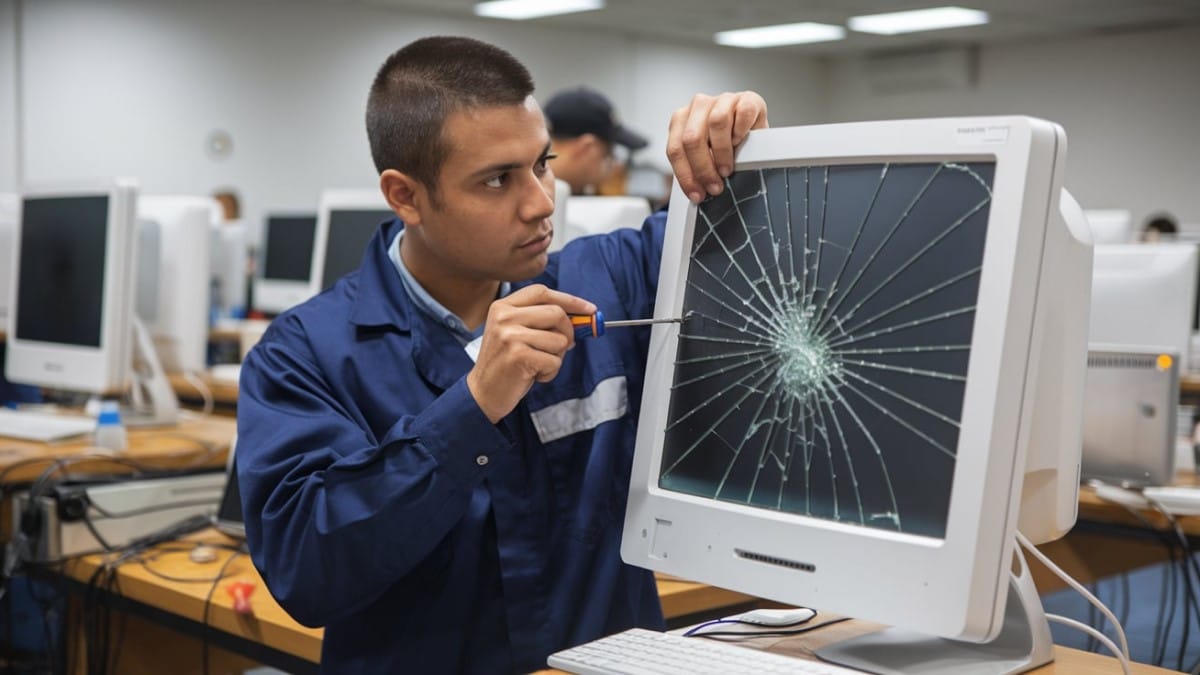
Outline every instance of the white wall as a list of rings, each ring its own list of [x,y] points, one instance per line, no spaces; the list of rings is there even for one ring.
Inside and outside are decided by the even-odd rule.
[[[885,95],[872,93],[863,74],[864,58],[842,58],[830,63],[829,118],[835,121],[977,114],[1029,114],[1061,123],[1068,134],[1068,167],[1065,184],[1085,208],[1130,208],[1138,227],[1149,213],[1166,209],[1184,223],[1200,223],[1200,26],[1187,28],[988,47],[980,51],[977,86],[973,89]]]
[[[509,49],[533,71],[541,98],[559,88],[587,83],[609,94],[626,123],[655,139],[643,155],[661,165],[668,115],[694,92],[757,86],[781,112],[779,118],[799,123],[820,117],[820,64],[771,54],[656,44],[622,35],[549,29],[535,24],[455,19],[355,4],[282,0],[188,2],[180,0],[41,0],[24,3],[24,179],[33,183],[84,176],[133,175],[141,179],[144,191],[207,193],[220,186],[234,186],[241,192],[247,221],[254,227],[268,209],[314,209],[321,188],[376,185],[363,124],[366,95],[375,71],[389,53],[418,36],[446,33],[469,34]],[[216,160],[205,153],[205,138],[215,128],[230,132],[234,145],[231,157]],[[11,166],[0,173],[0,190],[14,188]],[[0,59],[0,69],[12,71],[10,63]]]
[[[16,0],[0,0],[0,192],[14,192],[19,181],[17,174],[17,144],[16,55],[17,51]]]

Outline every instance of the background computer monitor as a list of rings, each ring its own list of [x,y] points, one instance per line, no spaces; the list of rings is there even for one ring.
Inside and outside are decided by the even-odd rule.
[[[210,243],[211,323],[244,318],[246,306],[246,294],[248,270],[248,246],[245,224],[240,221],[223,221],[220,209],[213,213],[210,228]]]
[[[821,654],[878,673],[869,656],[881,641],[896,640],[915,663],[949,656],[992,662],[1016,642],[1031,649],[1002,656],[1037,664],[1052,659],[1049,631],[1029,574],[1009,585],[1018,518],[1034,543],[1060,537],[1073,523],[1076,509],[1090,252],[1083,212],[1061,188],[1066,139],[1059,126],[1031,118],[1003,117],[858,123],[751,132],[724,193],[696,207],[674,188],[655,314],[684,320],[653,329],[622,544],[622,558],[632,564],[787,603],[802,604],[939,637],[924,641],[885,632]],[[888,646],[877,649],[881,661],[895,655]]]
[[[1094,244],[1125,244],[1134,242],[1136,238],[1132,214],[1129,210],[1119,209],[1086,209],[1085,214],[1091,231]]]
[[[122,391],[127,387],[131,355],[130,325],[133,301],[133,243],[137,197],[137,184],[128,179],[109,182],[27,189],[22,196],[21,220],[15,239],[17,257],[10,292],[10,329],[6,359],[6,377],[13,382],[82,392],[105,393]]]
[[[566,242],[568,237],[567,223],[566,219],[571,195],[570,184],[563,180],[556,178],[554,197],[555,203],[553,212],[550,217],[553,228],[553,236],[549,252],[560,250]]]
[[[646,218],[651,213],[649,201],[645,198],[634,196],[587,196],[570,196],[569,209],[565,216],[566,227],[564,233],[563,244],[584,236],[607,233],[619,228],[640,228]]]
[[[1191,328],[1197,304],[1198,253],[1196,244],[1164,243],[1145,244],[1096,245],[1093,272],[1089,337],[1091,343],[1119,346],[1147,347],[1179,354],[1182,373],[1189,362]]]
[[[18,195],[11,193],[0,193],[0,332],[8,331],[7,321],[12,271],[16,256],[16,251],[14,243],[15,231],[18,224],[20,200]]]
[[[254,280],[253,300],[256,310],[277,315],[309,298],[311,287],[310,280],[317,218],[315,214],[277,214],[268,214],[265,221],[262,251],[262,275]]]
[[[311,295],[315,295],[330,287],[341,277],[359,267],[367,244],[382,222],[395,216],[378,189],[365,190],[327,190],[322,193],[319,203],[316,236],[311,272]]]
[[[142,195],[138,201],[138,238],[135,304],[135,313],[148,330],[163,368],[166,372],[200,372],[206,368],[209,325],[211,224],[213,209],[220,207],[209,197],[178,195]]]

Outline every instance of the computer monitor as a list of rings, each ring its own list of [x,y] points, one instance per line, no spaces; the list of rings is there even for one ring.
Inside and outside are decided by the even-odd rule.
[[[1023,116],[873,122],[751,131],[722,194],[695,206],[674,186],[655,313],[683,323],[657,325],[652,332],[621,552],[625,562],[786,603],[805,605],[898,627],[820,652],[823,657],[873,672],[918,671],[920,663],[1013,660],[1035,664],[1053,659],[1049,631],[1030,575],[1011,576],[1017,526],[1035,544],[1057,538],[1073,525],[1076,511],[1091,250],[1083,212],[1062,188],[1066,138],[1060,126]]]
[[[640,228],[651,212],[649,202],[646,198],[633,196],[592,196],[571,196],[569,203],[569,210],[565,215],[566,226],[562,244],[581,237],[607,233],[619,228]]]
[[[1098,344],[1150,348],[1178,354],[1183,372],[1190,362],[1190,338],[1197,301],[1198,252],[1195,244],[1169,243],[1096,245],[1092,285],[1089,342]]]
[[[245,527],[236,468],[236,436],[228,454],[225,476],[225,483],[217,511],[214,517],[214,525],[218,530],[232,537],[245,538]]]
[[[121,179],[107,182],[84,183],[26,190],[22,195],[21,217],[14,244],[17,254],[10,289],[10,327],[4,373],[10,381],[44,387],[103,394],[123,391],[128,385],[131,357],[131,323],[133,300],[133,242],[138,189],[134,180]]]
[[[14,193],[0,193],[0,333],[8,330],[7,322],[12,271],[16,256],[16,250],[14,244],[14,233],[19,221],[20,201],[19,196]]]
[[[396,217],[378,189],[366,190],[352,190],[327,190],[322,193],[319,204],[316,235],[311,271],[311,295],[315,295],[330,287],[341,277],[359,267],[367,244],[383,221]]]
[[[138,236],[135,313],[147,328],[163,368],[166,372],[201,372],[206,368],[209,325],[211,224],[213,210],[220,206],[210,197],[179,195],[142,195],[138,201]]]
[[[264,228],[265,240],[262,250],[263,276],[254,279],[254,298],[255,309],[272,314],[278,314],[310,298],[312,265],[317,216],[313,214],[296,213],[292,214],[275,213],[267,215]]]
[[[221,213],[218,209],[213,215],[210,227],[211,324],[216,324],[223,321],[243,319],[245,314],[248,252],[245,224],[240,221],[223,221]]]
[[[567,228],[567,211],[571,194],[570,184],[563,180],[555,179],[554,210],[550,217],[553,229],[553,235],[549,251],[553,252],[561,249],[566,242],[569,235]]]
[[[1134,242],[1136,239],[1132,214],[1129,210],[1119,209],[1088,209],[1084,211],[1095,245],[1108,244],[1125,244]]]

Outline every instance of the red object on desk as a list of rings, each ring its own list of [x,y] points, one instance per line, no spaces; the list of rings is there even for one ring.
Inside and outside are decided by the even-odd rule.
[[[252,614],[253,612],[249,599],[256,587],[255,583],[248,581],[235,581],[226,585],[226,590],[233,600],[233,609],[240,614]]]

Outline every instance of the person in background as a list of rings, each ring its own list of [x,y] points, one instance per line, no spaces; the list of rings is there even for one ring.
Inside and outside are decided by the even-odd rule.
[[[1158,213],[1147,219],[1141,234],[1141,242],[1151,243],[1174,240],[1178,236],[1179,228],[1175,218],[1167,213]]]
[[[632,151],[645,147],[648,143],[647,139],[619,123],[611,103],[603,94],[589,88],[579,87],[558,92],[545,102],[544,112],[552,140],[552,153],[557,156],[550,164],[557,178],[566,181],[575,195],[591,194],[616,170],[615,146],[620,145]]]
[[[667,214],[659,212],[641,226],[573,242],[551,255],[554,180],[551,141],[529,71],[506,50],[466,37],[428,37],[413,42],[387,57],[372,83],[365,122],[381,191],[397,217],[381,223],[357,270],[311,300],[277,317],[243,363],[238,408],[238,471],[250,554],[272,594],[297,621],[323,627],[322,669],[339,673],[504,673],[544,669],[549,653],[634,626],[660,628],[664,623],[652,573],[622,563],[619,550],[650,330],[618,330],[603,338],[576,341],[568,315],[603,311],[610,319],[652,317]],[[721,192],[738,144],[767,121],[766,104],[753,91],[696,97],[673,115],[666,149],[682,188],[693,201]]]

